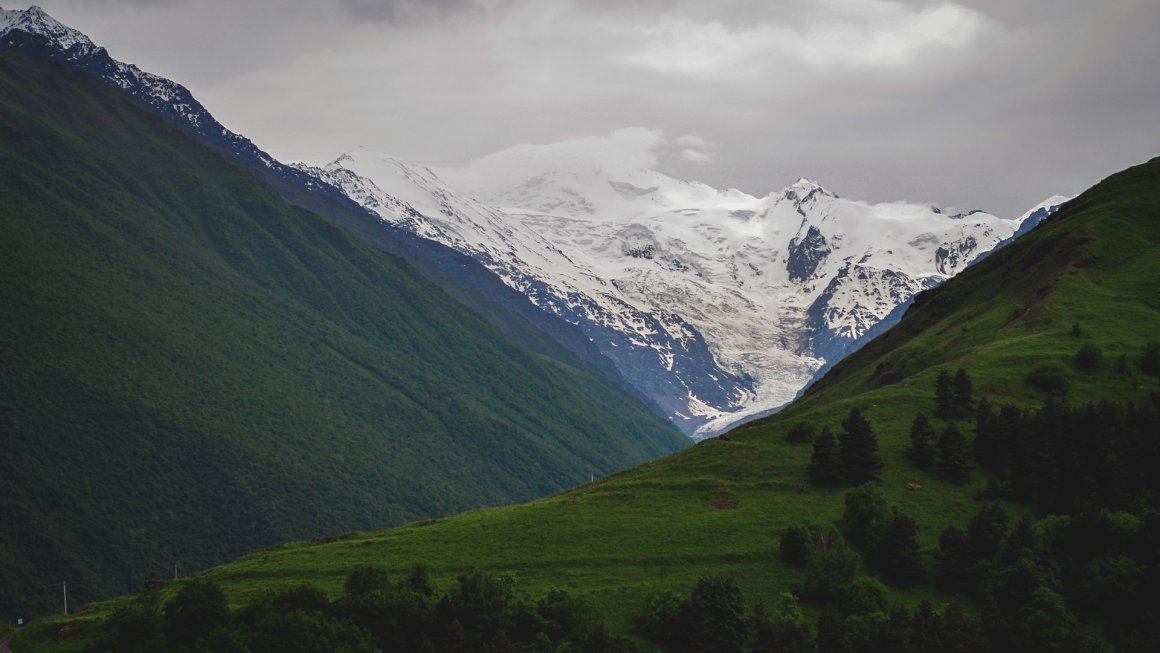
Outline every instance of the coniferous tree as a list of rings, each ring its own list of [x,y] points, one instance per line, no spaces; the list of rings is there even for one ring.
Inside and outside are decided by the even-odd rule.
[[[999,504],[987,504],[982,507],[971,520],[968,525],[967,535],[973,557],[977,560],[991,560],[997,555],[1008,531],[1008,517],[1005,510]]]
[[[811,481],[819,485],[828,486],[841,485],[844,477],[840,452],[837,441],[829,427],[823,427],[822,431],[814,442],[811,456],[811,460],[808,470]]]
[[[925,575],[921,564],[920,548],[916,538],[917,528],[915,521],[895,508],[886,524],[878,543],[871,558],[887,583],[903,588],[912,587],[922,582]]]
[[[971,466],[969,444],[957,427],[953,423],[948,425],[939,439],[938,444],[938,456],[937,471],[940,478],[955,484],[963,484],[969,477]]]
[[[981,468],[994,472],[998,467],[999,452],[997,416],[991,404],[985,399],[980,399],[977,405],[975,413],[975,439],[973,445],[975,458]]]
[[[954,382],[950,373],[945,370],[941,370],[936,377],[935,390],[935,415],[940,418],[945,419],[949,419],[954,416],[955,408]]]
[[[974,591],[976,581],[975,560],[966,534],[956,526],[951,525],[944,529],[939,539],[939,548],[935,555],[938,568],[937,579],[938,586],[947,591],[968,594]]]
[[[924,414],[919,412],[912,423],[910,433],[910,446],[907,453],[908,457],[913,464],[919,468],[928,471],[933,469],[937,458],[936,444],[939,437]]]
[[[858,408],[852,408],[848,416],[842,423],[843,430],[839,437],[839,447],[843,472],[846,482],[852,485],[860,485],[877,479],[883,464],[878,453],[876,437],[869,423],[863,416]]]
[[[870,482],[846,491],[844,499],[845,507],[843,518],[850,541],[859,546],[872,550],[876,547],[880,535],[889,515],[885,494],[880,486],[874,482]]]
[[[915,653],[944,653],[944,648],[941,642],[941,620],[934,610],[933,606],[929,601],[924,599],[920,604],[912,619],[913,644]]]
[[[817,631],[817,647],[818,653],[850,653],[854,650],[849,640],[849,636],[842,617],[834,607],[826,607],[819,616]]]
[[[973,386],[970,378],[965,369],[959,367],[953,379],[953,414],[960,417],[969,416],[973,406]]]
[[[810,534],[808,526],[792,526],[779,536],[779,554],[783,560],[796,567],[803,567],[808,563],[810,552]]]

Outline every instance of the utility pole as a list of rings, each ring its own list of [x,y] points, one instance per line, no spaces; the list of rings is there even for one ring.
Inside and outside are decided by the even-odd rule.
[[[67,585],[67,581],[62,581],[62,587],[64,610],[64,616],[68,616],[68,606]]]

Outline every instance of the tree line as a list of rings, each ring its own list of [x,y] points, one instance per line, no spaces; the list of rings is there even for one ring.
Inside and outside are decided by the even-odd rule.
[[[238,610],[231,611],[218,584],[201,577],[184,582],[173,599],[162,601],[158,588],[148,589],[108,618],[99,640],[87,648],[87,653],[359,653],[402,651],[421,653],[531,653],[565,651],[580,653],[623,653],[635,650],[629,641],[611,635],[594,619],[590,605],[564,591],[553,591],[536,601],[516,592],[511,578],[474,571],[460,575],[451,589],[441,595],[435,591],[424,568],[416,565],[396,583],[378,567],[359,567],[347,577],[342,595],[333,601],[317,586],[302,585],[278,592],[271,592]]]

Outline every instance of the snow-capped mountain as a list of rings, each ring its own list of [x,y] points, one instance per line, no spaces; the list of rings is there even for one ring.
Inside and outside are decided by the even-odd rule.
[[[61,23],[34,4],[28,10],[7,10],[0,8],[0,49],[19,50],[49,59],[97,80],[129,96],[146,108],[267,180],[279,180],[345,202],[346,198],[334,189],[319,184],[317,180],[277,161],[246,138],[222,126],[183,85],[142,70],[137,66],[112,59],[104,47],[98,46],[85,34]]]
[[[980,212],[951,216],[931,207],[901,203],[874,205],[846,200],[805,179],[763,197],[677,180],[656,171],[650,156],[616,157],[589,142],[511,148],[458,169],[433,170],[359,150],[322,169],[286,166],[215,120],[184,86],[112,59],[104,49],[34,6],[26,11],[0,10],[0,49],[18,49],[48,58],[117,89],[274,186],[289,201],[323,213],[373,245],[436,269],[455,285],[489,296],[484,300],[535,321],[541,316],[559,317],[537,323],[539,329],[582,357],[610,359],[621,376],[688,434],[705,435],[789,401],[824,362],[836,360],[857,346],[860,338],[920,290],[939,283],[1000,243],[1024,231],[1054,209],[1055,198],[1023,218],[1004,220]]]
[[[394,224],[472,255],[544,310],[578,325],[631,383],[664,408],[681,428],[695,437],[712,434],[745,417],[770,410],[792,399],[821,365],[848,352],[867,331],[918,292],[942,282],[1016,232],[1028,217],[1005,220],[983,212],[949,215],[934,207],[906,203],[872,204],[844,199],[805,178],[763,198],[676,179],[638,165],[604,167],[577,142],[544,146],[519,146],[457,169],[434,170],[365,150],[352,151],[322,169],[304,168]]]

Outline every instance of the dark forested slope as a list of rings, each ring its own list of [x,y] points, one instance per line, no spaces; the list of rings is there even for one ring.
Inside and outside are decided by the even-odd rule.
[[[173,560],[192,570],[277,541],[393,524],[444,513],[539,496],[679,448],[685,439],[601,376],[523,349],[396,258],[378,252],[312,213],[290,206],[248,174],[108,88],[42,59],[12,51],[0,53],[0,492],[0,615],[28,614],[57,603],[62,578],[77,600],[93,599],[170,572]]]

